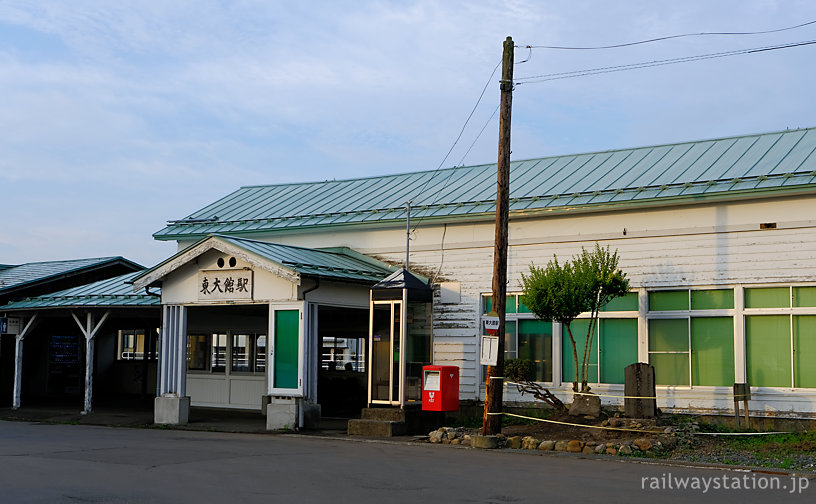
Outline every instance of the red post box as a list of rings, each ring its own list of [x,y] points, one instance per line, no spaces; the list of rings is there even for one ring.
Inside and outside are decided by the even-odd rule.
[[[422,409],[428,411],[455,411],[459,409],[459,368],[456,366],[443,366],[429,365],[423,367],[423,392]]]

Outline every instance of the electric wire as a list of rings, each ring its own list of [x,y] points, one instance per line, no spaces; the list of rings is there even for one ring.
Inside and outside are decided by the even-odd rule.
[[[816,44],[816,40],[805,41],[773,45],[755,48],[737,50],[667,59],[604,67],[564,72],[521,77],[514,80],[514,84],[519,85],[594,75],[676,64],[748,54],[777,50]]]
[[[480,103],[484,95],[496,72],[501,65],[501,59],[495,66],[483,88],[475,104],[462,127],[457,137],[444,157],[432,174],[425,182],[414,198],[411,198],[415,201],[422,195],[430,181],[433,179],[444,164],[459,141]]]
[[[811,25],[816,24],[816,20],[812,20],[807,22],[792,26],[776,29],[760,31],[730,32],[707,32],[689,33],[666,36],[632,42],[600,46],[562,46],[540,45],[528,45],[523,47],[531,49],[577,50],[600,50],[626,47],[680,38],[702,36],[739,36],[768,34],[791,30]]]
[[[486,128],[492,121],[498,111],[500,107],[500,104],[495,108],[490,116],[483,126],[478,134],[470,146],[460,160],[457,166],[464,166],[464,160],[475,145],[481,136],[484,132]]]

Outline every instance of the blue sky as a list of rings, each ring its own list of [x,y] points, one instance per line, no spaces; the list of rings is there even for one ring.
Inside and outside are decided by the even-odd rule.
[[[683,33],[769,30],[816,20],[816,3],[804,0],[636,1],[246,1],[0,1],[0,202],[0,264],[121,254],[150,267],[175,252],[174,245],[150,238],[168,219],[179,219],[243,185],[331,179],[435,169],[443,160],[500,57],[502,40],[510,34],[518,45],[603,45]],[[519,85],[514,93],[512,159],[530,158],[816,126],[814,45],[626,72]],[[568,51],[517,49],[515,72],[516,78],[816,39],[816,24],[797,29],[768,35],[690,37],[614,50]],[[443,166],[496,162],[497,120],[492,121],[466,157],[465,153],[499,102],[498,84],[492,82],[464,135]]]

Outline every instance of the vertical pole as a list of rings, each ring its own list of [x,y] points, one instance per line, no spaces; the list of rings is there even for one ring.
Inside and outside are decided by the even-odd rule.
[[[13,404],[12,402],[13,409],[19,409],[21,401],[21,381],[22,375],[23,353],[23,339],[19,334],[15,339],[15,366],[14,377],[13,400]]]
[[[513,79],[514,47],[512,37],[507,37],[503,44],[502,77],[500,85],[501,94],[499,134],[495,237],[493,283],[493,308],[499,315],[499,340],[497,366],[488,366],[483,424],[482,432],[484,436],[501,433],[504,369],[504,343],[505,335],[508,231],[510,143],[512,101]]]
[[[86,337],[86,349],[85,392],[83,414],[88,414],[92,412],[93,377],[94,351],[94,338],[90,337]]]
[[[411,205],[412,201],[410,200],[406,202],[407,221],[406,224],[406,250],[405,267],[406,271],[409,270],[409,262],[410,240],[410,229]]]

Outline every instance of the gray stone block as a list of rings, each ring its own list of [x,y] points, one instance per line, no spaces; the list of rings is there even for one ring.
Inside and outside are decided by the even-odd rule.
[[[166,425],[176,425],[188,423],[190,403],[190,397],[166,396],[160,396],[155,398],[154,403],[154,423]]]
[[[266,430],[293,430],[297,428],[298,424],[298,400],[295,398],[280,398],[272,397],[267,407],[266,424]]]

